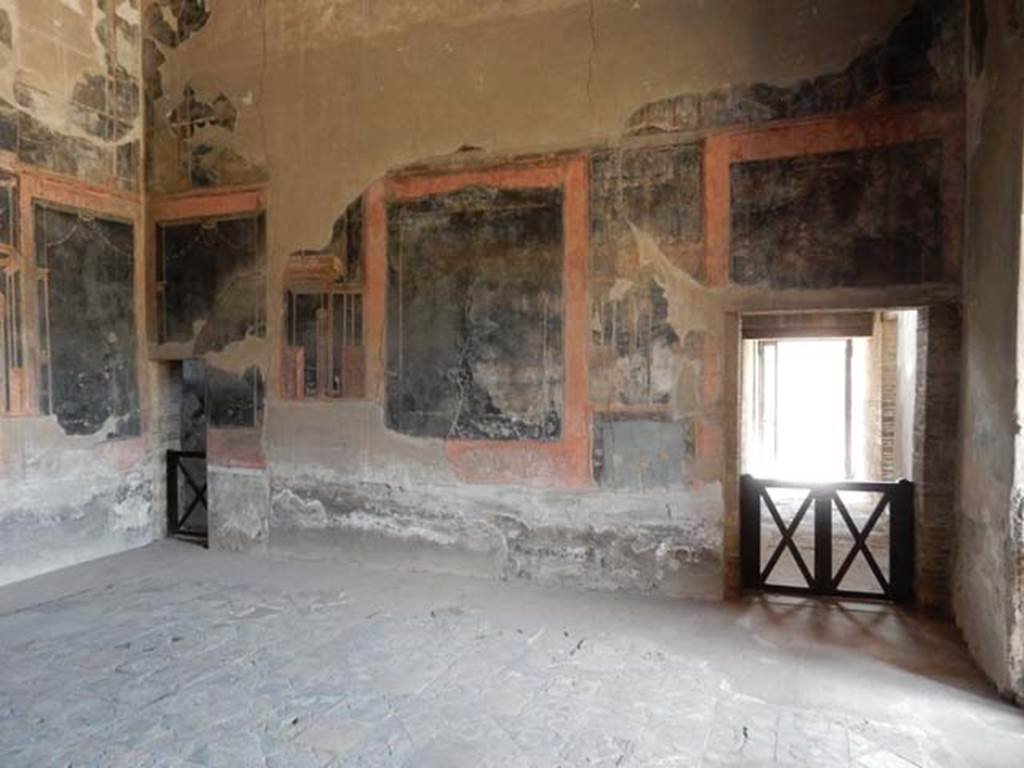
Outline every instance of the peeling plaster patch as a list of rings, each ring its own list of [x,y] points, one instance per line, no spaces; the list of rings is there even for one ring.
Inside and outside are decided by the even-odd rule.
[[[329,523],[324,503],[317,499],[305,499],[286,488],[276,493],[272,500],[272,507],[277,510],[292,523],[304,528],[326,528]]]
[[[238,109],[229,97],[214,87],[190,83],[183,88],[183,98],[175,107],[167,112],[166,123],[170,132],[176,136],[184,164],[179,170],[185,172],[192,186],[205,187],[229,182],[238,183],[265,180],[266,172],[246,158],[240,148],[243,139],[234,136],[239,118]],[[162,94],[161,88],[149,96],[153,100]]]
[[[613,148],[596,152],[591,156],[590,218],[591,222],[590,283],[591,308],[590,399],[599,410],[627,407],[663,408],[673,403],[677,381],[684,368],[681,340],[690,328],[673,315],[673,306],[683,303],[671,294],[675,274],[702,277],[704,268],[702,238],[704,210],[703,149],[699,142],[661,146]],[[699,312],[685,319],[696,327],[705,320]]]
[[[364,196],[360,195],[349,203],[342,214],[335,219],[328,242],[325,246],[315,249],[304,249],[293,252],[289,258],[289,268],[297,270],[302,278],[310,277],[309,271],[316,272],[314,279],[319,282],[344,282],[361,286],[363,282],[363,212]]]
[[[591,286],[592,302],[590,361],[590,395],[593,403],[606,407],[616,405],[660,405],[669,403],[678,371],[681,350],[678,336],[668,321],[669,306],[662,287],[644,274],[635,281],[619,278],[605,296],[600,294],[600,286]]]
[[[253,132],[262,122],[255,119],[259,104],[254,104],[252,83],[238,88],[239,97],[216,80],[200,82],[185,77],[179,69],[166,66],[172,51],[202,32],[211,18],[232,19],[231,8],[218,7],[216,15],[204,0],[159,0],[147,7],[143,56],[148,105],[155,119],[150,129],[146,162],[147,176],[152,187],[168,190],[266,181],[268,177],[265,163],[252,157]],[[176,103],[170,100],[178,93],[183,93],[183,100]]]
[[[182,138],[192,138],[199,129],[212,126],[221,127],[228,131],[234,130],[238,112],[225,94],[219,93],[208,99],[202,97],[192,85],[187,85],[184,90],[183,99],[167,116],[173,130]]]
[[[119,142],[135,136],[140,94],[137,82],[123,77],[115,80],[115,96],[119,106],[116,112],[107,112],[107,101],[109,97],[109,80],[106,76],[97,74],[85,74],[75,86],[72,97],[70,118],[73,124],[85,134],[104,142]]]
[[[708,438],[720,431],[722,399],[725,309],[728,291],[702,285],[685,270],[670,261],[650,234],[630,222],[635,248],[636,273],[654,281],[661,288],[668,303],[667,321],[682,343],[650,358],[650,376],[666,380],[673,376],[670,403],[672,417],[680,422],[686,461],[683,466],[684,480],[691,482],[701,482],[721,477],[721,439]],[[599,370],[591,374],[593,392],[593,379],[602,374]]]
[[[266,370],[267,340],[263,337],[247,334],[243,340],[229,343],[224,349],[205,353],[204,358],[206,364],[224,372],[242,376],[253,367]]]
[[[147,33],[162,44],[172,47],[177,47],[203,28],[209,19],[211,14],[207,8],[205,0],[156,0],[147,7]]]
[[[116,13],[118,17],[127,24],[137,26],[141,24],[142,17],[141,12],[137,6],[133,4],[132,0],[121,0],[116,7]]]
[[[638,266],[641,270],[650,268],[655,279],[664,291],[670,306],[669,321],[679,336],[694,330],[708,331],[720,337],[718,325],[723,314],[723,299],[717,291],[701,284],[687,272],[673,264],[663,252],[651,235],[630,223],[636,249]]]
[[[213,143],[196,142],[189,155],[188,170],[192,183],[197,187],[209,187],[232,183],[244,183],[264,181],[268,178],[266,171],[260,166],[251,161],[238,151],[217,141]]]
[[[286,473],[274,468],[269,540],[274,552],[290,553],[290,547],[317,542],[328,551],[352,551],[345,543],[380,541],[414,541],[431,546],[434,556],[420,552],[416,562],[444,570],[446,559],[466,555],[486,575],[535,579],[579,586],[662,592],[666,594],[717,597],[721,591],[722,486],[714,484],[698,489],[646,494],[600,493],[571,493],[510,488],[481,488],[427,484],[408,490],[384,484],[333,482],[323,474]]]
[[[271,500],[275,516],[291,525],[307,529],[320,530],[335,528],[366,533],[373,533],[396,538],[423,541],[444,546],[453,546],[457,541],[455,536],[437,532],[429,527],[390,517],[358,511],[342,516],[329,516],[323,502],[316,498],[304,499],[287,488],[276,493]]]
[[[147,496],[129,491],[131,486],[140,486],[143,482],[143,476],[139,473],[126,478],[127,486],[123,486],[118,492],[111,509],[111,530],[116,534],[146,532],[154,523],[153,517],[152,494]]]
[[[187,341],[164,342],[159,345],[159,359],[174,360],[178,360],[195,357],[194,347],[195,345],[194,339]]]
[[[682,94],[650,103],[636,111],[628,120],[627,131],[635,134],[668,131],[704,129],[838,113],[866,106],[895,106],[954,98],[963,93],[962,55],[963,3],[959,0],[916,0],[911,10],[899,23],[885,42],[869,49],[854,59],[844,70],[782,86],[759,83],[737,85],[721,90]]]
[[[115,464],[96,458],[117,449],[124,441],[109,442],[107,436],[117,423],[117,417],[112,417],[93,435],[66,435],[55,416],[43,417],[26,417],[3,420],[0,432],[0,483],[9,480],[12,484],[0,493],[7,502],[17,493],[22,481],[32,481],[35,477],[71,479],[103,475],[116,475],[121,471]],[[130,464],[140,457],[129,457]]]

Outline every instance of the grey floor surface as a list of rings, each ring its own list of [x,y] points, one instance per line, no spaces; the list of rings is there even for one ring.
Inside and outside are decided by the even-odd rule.
[[[411,766],[540,766],[860,766],[866,768],[1024,766],[1024,714],[999,701],[979,676],[949,628],[888,610],[760,600],[728,605],[563,590],[522,583],[502,583],[213,552],[178,543],[163,543],[0,589],[0,767],[47,766]]]

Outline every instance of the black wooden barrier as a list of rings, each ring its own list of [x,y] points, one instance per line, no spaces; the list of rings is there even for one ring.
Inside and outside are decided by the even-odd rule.
[[[744,474],[740,486],[741,580],[744,589],[773,592],[909,602],[913,599],[914,543],[913,505],[914,487],[910,481],[902,480],[894,483],[872,482],[846,482],[819,484],[760,479]],[[840,496],[840,491],[881,493],[881,498],[862,528],[858,528]],[[889,512],[889,572],[887,578],[868,546],[868,538],[887,507]],[[859,553],[880,585],[881,593],[844,589],[842,584]],[[806,490],[807,494],[794,516],[788,523],[782,518],[770,493],[772,488]],[[809,569],[794,540],[801,523],[813,505],[814,520],[814,570]],[[768,582],[773,571],[783,554],[788,551],[807,586],[780,585]],[[780,542],[765,564],[761,563],[761,520],[766,510],[782,536]],[[854,544],[837,569],[833,571],[833,526],[838,513],[839,522],[851,533]]]
[[[207,529],[188,528],[187,525],[193,513],[201,503],[203,510],[207,509],[207,484],[197,482],[188,471],[183,461],[189,459],[206,459],[205,452],[168,450],[166,454],[167,460],[167,531],[169,536],[184,534],[203,537],[207,535]],[[179,494],[179,477],[183,478],[193,491],[193,497],[187,509],[182,512]]]

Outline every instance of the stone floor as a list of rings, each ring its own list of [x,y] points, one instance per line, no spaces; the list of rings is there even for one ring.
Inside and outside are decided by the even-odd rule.
[[[203,551],[185,544],[165,543],[0,589],[0,766],[282,766],[470,766],[856,766],[882,768],[1024,765],[1024,714],[1000,702],[984,684],[947,628],[887,610],[758,600],[735,605],[671,601],[622,594],[586,593],[421,574],[410,574]]]

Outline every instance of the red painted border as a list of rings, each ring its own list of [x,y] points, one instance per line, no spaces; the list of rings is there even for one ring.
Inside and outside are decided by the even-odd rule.
[[[507,188],[561,187],[563,194],[565,258],[564,263],[564,414],[562,439],[556,442],[529,441],[493,442],[459,440],[446,442],[446,453],[461,480],[481,484],[509,484],[575,487],[591,486],[588,398],[588,317],[587,274],[589,243],[588,163],[586,156],[581,155],[545,162],[383,179],[370,187],[365,196],[366,314],[367,396],[383,404],[386,336],[387,202],[441,194],[472,186]]]
[[[19,194],[19,228],[23,337],[25,363],[21,413],[11,415],[38,415],[40,383],[38,379],[40,359],[39,320],[42,310],[38,305],[36,287],[39,272],[35,259],[36,246],[35,204],[52,204],[130,223],[133,230],[134,265],[133,306],[136,334],[136,377],[140,400],[141,435],[107,441],[97,446],[96,451],[114,467],[127,468],[141,460],[153,444],[152,432],[154,417],[148,389],[147,362],[145,351],[145,331],[148,315],[144,289],[146,279],[143,220],[136,195],[89,184],[19,164],[13,170],[18,174]]]

